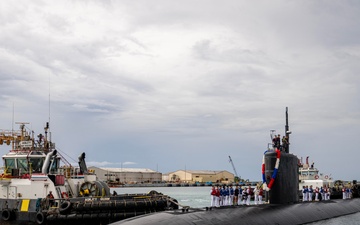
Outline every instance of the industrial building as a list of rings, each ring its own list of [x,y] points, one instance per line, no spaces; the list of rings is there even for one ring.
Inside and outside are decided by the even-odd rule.
[[[161,182],[162,180],[162,173],[154,171],[155,170],[140,168],[106,168],[92,167],[87,168],[90,170],[94,170],[95,173],[99,179],[100,180],[110,183],[132,184],[141,183],[152,183]]]
[[[204,170],[179,170],[170,173],[166,176],[168,180],[168,182],[192,183],[198,182],[202,183],[205,182],[220,183],[218,182],[225,183],[232,183],[234,180],[234,174],[231,173],[225,170],[220,171]]]

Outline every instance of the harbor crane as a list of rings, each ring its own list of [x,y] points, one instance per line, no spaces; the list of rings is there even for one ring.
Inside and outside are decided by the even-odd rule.
[[[236,179],[240,180],[240,178],[237,173],[236,169],[231,158],[231,156],[229,156],[229,161],[231,164],[233,168],[235,175],[235,181]]]

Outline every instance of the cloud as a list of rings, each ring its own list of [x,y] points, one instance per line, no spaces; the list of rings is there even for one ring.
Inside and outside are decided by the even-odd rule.
[[[249,169],[249,178],[258,179],[258,160],[267,144],[270,129],[284,130],[284,107],[289,106],[291,126],[293,131],[292,148],[296,154],[322,159],[324,152],[335,153],[346,142],[346,153],[339,160],[346,161],[346,155],[354,154],[358,142],[360,102],[359,53],[359,3],[353,1],[333,2],[262,1],[194,1],[171,2],[159,0],[152,2],[82,1],[15,3],[1,1],[0,26],[0,80],[2,87],[0,94],[3,109],[0,113],[0,127],[9,128],[12,120],[31,122],[31,126],[37,133],[42,132],[44,122],[50,119],[52,135],[61,148],[70,155],[85,151],[90,161],[98,165],[119,166],[119,161],[136,162],[140,168],[158,166],[164,172],[173,171],[185,166],[202,169],[231,169],[227,162],[227,155],[231,155],[238,168]],[[325,170],[331,170],[331,164],[321,163]],[[338,173],[343,176],[348,176],[345,170]],[[221,159],[220,153],[226,153],[226,157]]]

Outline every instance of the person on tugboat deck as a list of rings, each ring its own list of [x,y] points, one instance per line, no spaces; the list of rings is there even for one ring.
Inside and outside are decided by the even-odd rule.
[[[51,207],[54,206],[54,197],[51,190],[50,192],[49,190],[49,194],[47,196],[49,202],[49,206]]]

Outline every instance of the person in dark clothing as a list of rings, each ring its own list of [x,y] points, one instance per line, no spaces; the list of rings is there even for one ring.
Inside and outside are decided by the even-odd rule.
[[[275,147],[280,150],[281,142],[280,134],[277,134],[279,135],[275,137]]]
[[[288,152],[288,145],[289,147],[288,137],[284,136],[283,135],[282,141],[282,145],[283,151]]]
[[[276,148],[276,143],[277,137],[275,134],[275,136],[272,140],[272,144],[274,149]]]
[[[234,198],[233,205],[238,205],[238,200],[239,192],[239,188],[237,185],[234,192]]]

